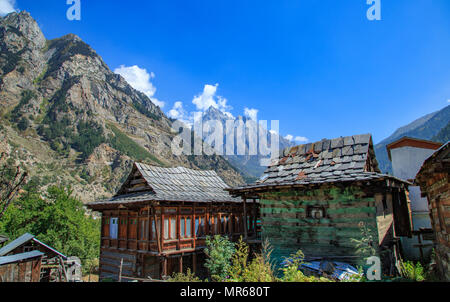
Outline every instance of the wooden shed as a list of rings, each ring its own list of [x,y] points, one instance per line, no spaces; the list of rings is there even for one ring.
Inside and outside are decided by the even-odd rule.
[[[40,241],[32,234],[26,233],[0,249],[0,257],[10,256],[14,256],[35,251],[42,253],[42,256],[40,262],[40,269],[39,278],[40,282],[58,282],[64,280],[63,270],[64,263],[68,258],[63,254],[51,247]]]
[[[40,282],[41,262],[44,255],[42,252],[36,251],[31,252],[23,253],[0,257],[0,282]]]
[[[130,175],[116,195],[110,199],[88,204],[88,208],[102,213],[101,249],[100,264],[100,279],[109,279],[118,280],[118,276],[129,277],[160,279],[164,276],[169,276],[176,272],[185,272],[188,268],[200,275],[204,275],[204,252],[206,235],[223,235],[235,240],[242,236],[250,240],[257,238],[256,222],[259,214],[257,200],[244,204],[240,198],[233,198],[224,189],[229,188],[214,171],[201,171],[184,168],[162,168],[135,163]]]
[[[438,150],[430,157],[425,161],[417,176],[415,181],[420,187],[423,197],[427,197],[429,204],[432,226],[435,236],[434,242],[435,246],[436,262],[441,277],[450,281],[450,191],[449,181],[450,163],[450,142],[448,142]]]
[[[232,196],[240,196],[245,199],[258,198],[261,206],[262,236],[270,241],[274,249],[273,256],[277,264],[300,249],[308,259],[321,259],[347,262],[353,264],[364,264],[365,256],[357,252],[356,244],[352,239],[361,240],[366,238],[382,260],[385,273],[392,275],[399,255],[398,236],[411,236],[411,221],[407,190],[409,183],[391,176],[381,174],[375,157],[371,135],[355,135],[303,145],[285,149],[279,158],[269,167],[260,181],[252,185],[230,189]],[[366,234],[361,231],[364,225]]]

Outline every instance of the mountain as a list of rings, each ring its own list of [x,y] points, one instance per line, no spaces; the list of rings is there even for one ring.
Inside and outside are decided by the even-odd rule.
[[[380,168],[383,172],[392,174],[392,165],[388,158],[386,147],[389,144],[401,138],[406,136],[420,139],[436,141],[444,143],[448,141],[449,134],[450,110],[450,105],[441,110],[427,115],[418,119],[407,125],[398,129],[390,136],[375,146],[375,151]]]
[[[211,107],[203,113],[202,121],[204,125],[210,121],[218,121],[223,127],[224,138],[223,139],[223,145],[225,146],[228,137],[232,135],[236,138],[237,134],[236,130],[238,121],[241,121],[245,124],[251,125],[249,126],[255,128],[262,137],[266,137],[268,142],[267,146],[271,147],[271,133],[265,128],[258,123],[245,117],[239,116],[235,118],[226,114],[219,110],[213,107]],[[225,155],[224,157],[243,174],[246,181],[249,182],[253,182],[262,176],[267,167],[261,164],[261,159],[266,158],[268,156],[256,155],[238,155],[238,149],[235,138],[234,155]],[[279,134],[273,134],[278,137],[279,145],[279,149],[282,150],[288,147],[292,147],[293,143],[278,135]],[[245,154],[249,154],[250,142],[248,131],[246,131],[245,150]],[[230,129],[226,129],[226,121],[232,121],[235,126]],[[203,139],[207,138],[208,134],[206,131],[203,135]],[[255,145],[260,143],[256,140]]]
[[[172,140],[176,134],[171,129],[172,121],[144,94],[132,88],[120,75],[114,74],[97,53],[77,36],[72,34],[53,40],[47,40],[34,19],[26,12],[12,13],[0,19],[0,152],[6,152],[12,161],[20,162],[30,172],[32,180],[42,189],[51,184],[70,185],[76,194],[84,201],[92,201],[99,198],[110,197],[128,174],[132,161],[140,161],[159,166],[182,166],[195,169],[213,169],[230,185],[243,184],[243,178],[233,166],[221,156],[175,156],[171,150]]]

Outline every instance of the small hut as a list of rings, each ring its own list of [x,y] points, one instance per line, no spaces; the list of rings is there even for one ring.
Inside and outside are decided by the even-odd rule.
[[[69,259],[64,255],[53,248],[40,241],[32,234],[26,233],[2,248],[0,250],[0,257],[3,258],[11,257],[11,259],[15,259],[14,257],[20,258],[24,255],[28,255],[27,253],[39,251],[42,255],[39,264],[40,273],[39,274],[39,282],[59,282],[65,280],[64,269],[65,271],[65,262]]]
[[[320,259],[342,261],[352,264],[363,264],[371,249],[381,258],[385,273],[393,274],[399,255],[399,236],[411,236],[411,221],[407,189],[410,183],[392,176],[381,174],[375,155],[371,135],[356,135],[317,142],[285,149],[279,158],[269,167],[260,181],[254,184],[230,189],[231,195],[249,199],[258,198],[261,206],[262,236],[269,239],[274,249],[273,256],[277,263],[301,249],[308,260]],[[366,251],[357,250],[356,240],[366,246]]]
[[[13,254],[14,255],[0,257],[0,282],[41,282],[41,277],[40,275],[41,271],[42,258],[44,255],[44,253],[37,251],[32,251],[27,253]]]
[[[415,181],[420,187],[423,197],[427,197],[429,205],[431,222],[434,233],[434,245],[436,257],[436,263],[440,276],[450,282],[450,192],[449,180],[450,164],[450,142],[447,143],[426,160],[418,173]]]
[[[242,236],[250,240],[256,239],[256,221],[258,217],[257,201],[246,204],[239,198],[233,198],[224,189],[229,188],[214,171],[201,171],[184,168],[160,168],[139,163],[135,163],[128,178],[113,198],[87,204],[88,208],[102,213],[100,268],[100,280],[109,279],[125,281],[138,278],[149,279],[159,279],[177,272],[186,272],[187,268],[201,276],[205,274],[203,270],[205,241],[207,235],[223,235],[235,240]]]

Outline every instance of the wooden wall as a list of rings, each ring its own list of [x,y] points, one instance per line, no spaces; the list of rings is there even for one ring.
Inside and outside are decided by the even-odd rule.
[[[431,217],[432,227],[435,233],[435,244],[436,260],[441,276],[448,281],[450,281],[450,201],[450,197],[449,174],[444,172],[440,173],[436,173],[428,179],[427,186],[427,193],[431,211],[430,215]]]
[[[160,276],[163,272],[162,263],[156,264],[163,261],[161,257],[179,257],[179,254],[185,254],[203,250],[206,245],[206,236],[221,235],[229,236],[233,240],[237,240],[240,236],[244,236],[244,210],[242,204],[172,204],[162,205],[152,207],[148,206],[139,208],[127,209],[106,210],[102,212],[102,228],[100,265],[101,279],[117,277],[120,265],[120,261],[124,255],[130,270],[125,272],[128,276],[145,277],[149,275],[154,277],[157,271]],[[256,236],[256,225],[259,204],[251,202],[247,204],[247,235]],[[112,218],[117,218],[117,238],[111,238],[110,230]],[[178,260],[168,260],[166,273],[172,273],[172,261],[177,261],[177,273],[179,269]],[[188,260],[182,267],[193,266],[192,260]],[[159,261],[154,260],[155,256]]]
[[[31,259],[28,261],[18,262],[0,266],[0,282],[40,282],[41,258],[36,259]]]
[[[274,249],[272,256],[278,264],[285,258],[301,249],[306,256],[318,257],[331,256],[349,256],[354,258],[345,259],[347,262],[354,263],[362,260],[355,257],[355,244],[351,242],[352,238],[361,239],[360,222],[364,224],[371,229],[371,234],[375,240],[374,244],[377,248],[378,237],[376,201],[374,195],[367,195],[360,187],[349,187],[344,189],[335,187],[321,189],[307,190],[294,189],[269,193],[265,193],[260,201],[261,205],[262,235],[268,238]],[[319,214],[323,212],[323,217]]]

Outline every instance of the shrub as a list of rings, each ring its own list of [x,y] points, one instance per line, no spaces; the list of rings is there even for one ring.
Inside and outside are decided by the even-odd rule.
[[[186,274],[180,273],[174,273],[172,277],[168,279],[168,282],[203,282],[197,277],[196,277],[194,273],[192,273],[190,269],[188,269]]]
[[[333,282],[326,278],[320,277],[320,278],[312,276],[306,276],[300,269],[299,271],[299,266],[303,263],[304,255],[301,250],[296,253],[292,255],[285,260],[290,264],[282,269],[283,276],[279,281],[286,282]]]
[[[419,262],[415,264],[415,263],[408,261],[404,262],[402,261],[400,265],[401,269],[401,275],[405,278],[412,281],[416,281],[420,282],[425,281],[425,272],[423,267]]]
[[[22,117],[17,126],[20,131],[24,131],[29,128],[30,124],[29,120],[25,117]]]
[[[229,276],[229,270],[230,272],[232,258],[235,251],[234,243],[230,242],[228,238],[217,235],[213,237],[208,236],[206,239],[206,244],[207,246],[204,251],[207,256],[205,266],[208,270],[213,281],[219,282],[226,280]]]
[[[272,282],[276,281],[270,259],[270,257],[272,250],[267,240],[264,242],[262,252],[261,254],[255,254],[252,260],[248,262],[249,254],[249,246],[244,241],[243,243],[242,236],[236,246],[235,252],[233,255],[232,262],[232,266],[230,269],[230,277],[229,281],[234,282]]]

